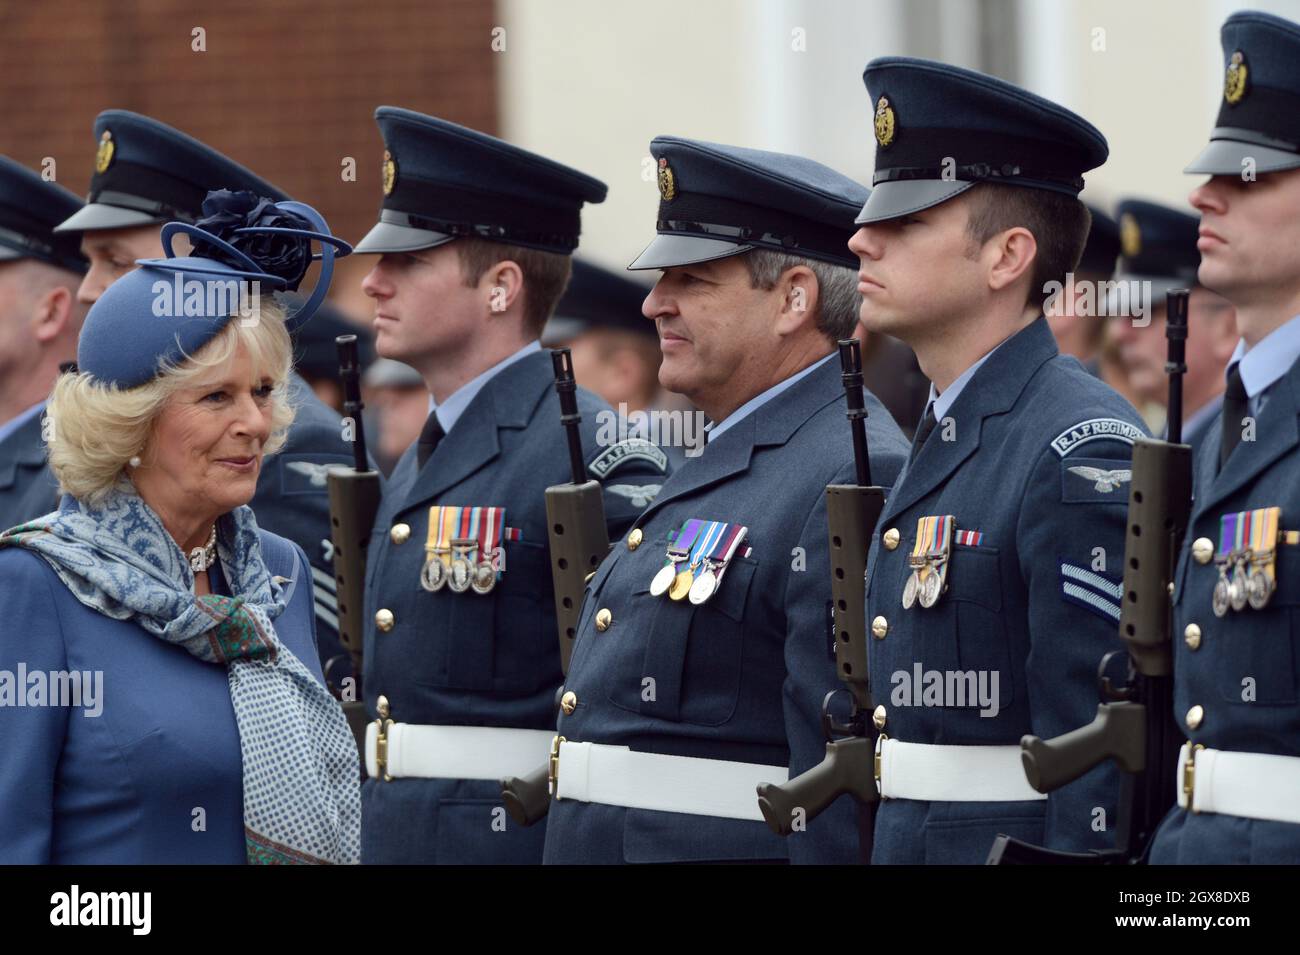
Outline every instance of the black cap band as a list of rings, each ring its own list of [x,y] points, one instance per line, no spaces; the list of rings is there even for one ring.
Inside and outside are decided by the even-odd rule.
[[[1300,152],[1300,108],[1300,95],[1290,91],[1267,87],[1251,86],[1243,99],[1235,105],[1223,100],[1216,122],[1216,128],[1210,138],[1235,139],[1292,152]],[[1233,130],[1231,135],[1220,135],[1229,129]]]
[[[660,203],[657,231],[666,234],[683,234],[724,240],[827,261],[837,265],[856,266],[858,261],[847,249],[851,227],[838,228],[768,208],[708,195],[680,193],[673,200]]]
[[[580,233],[580,209],[572,204],[543,207],[533,199],[526,202],[498,193],[480,192],[462,187],[446,187],[409,177],[398,179],[398,187],[384,200],[381,221],[462,237],[472,237],[568,254],[578,246]],[[445,210],[450,215],[442,217],[406,211],[412,207],[433,210]]]
[[[156,168],[119,160],[114,162],[106,172],[93,177],[87,201],[132,209],[166,220],[178,218],[193,223],[200,212],[207,191]]]

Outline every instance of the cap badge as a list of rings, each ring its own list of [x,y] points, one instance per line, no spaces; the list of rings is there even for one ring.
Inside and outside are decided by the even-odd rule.
[[[1232,55],[1225,74],[1224,97],[1229,104],[1236,104],[1243,98],[1246,92],[1248,74],[1248,70],[1243,52],[1237,49]]]
[[[395,161],[390,152],[385,150],[383,159],[382,172],[382,180],[383,194],[386,196],[391,194],[394,188],[396,180],[397,170]]]
[[[876,140],[881,147],[887,147],[892,143],[895,133],[895,114],[886,97],[881,96],[876,107],[874,119],[874,128]]]
[[[114,156],[115,148],[111,132],[105,128],[102,134],[96,150],[95,163],[95,170],[97,174],[103,174],[109,167]]]
[[[657,179],[659,192],[662,200],[666,202],[674,199],[677,193],[674,174],[666,158],[659,158],[658,163],[658,172]]]
[[[1139,224],[1133,214],[1125,212],[1120,218],[1119,226],[1122,254],[1127,258],[1134,258],[1141,252],[1141,236]]]

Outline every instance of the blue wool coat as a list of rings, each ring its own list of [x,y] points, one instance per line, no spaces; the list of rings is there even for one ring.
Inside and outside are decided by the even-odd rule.
[[[369,546],[367,565],[364,696],[370,717],[375,719],[378,695],[388,698],[392,720],[412,724],[546,729],[553,726],[561,674],[545,507],[545,488],[572,480],[550,354],[536,353],[507,366],[485,383],[421,470],[413,445],[397,464],[386,488]],[[505,817],[497,780],[400,778],[389,781],[363,781],[362,860],[366,863],[539,863],[546,822],[523,828]],[[519,539],[503,543],[507,567],[490,594],[425,591],[420,583],[431,506],[505,507],[505,525],[519,530]],[[577,393],[587,473],[602,480],[609,535],[619,537],[662,484],[667,464],[662,451],[644,443],[599,447],[597,439],[611,409],[581,388]],[[373,619],[380,608],[391,610],[395,623],[389,632],[378,632]],[[408,525],[409,537],[397,544],[390,533],[396,524]]]
[[[1300,757],[1300,546],[1278,546],[1276,591],[1263,611],[1248,607],[1216,618],[1211,608],[1211,594],[1219,574],[1213,561],[1203,565],[1190,556],[1193,542],[1208,537],[1217,552],[1222,515],[1279,505],[1282,530],[1300,530],[1300,361],[1266,391],[1267,399],[1256,420],[1256,441],[1243,441],[1233,452],[1222,471],[1218,471],[1222,415],[1216,416],[1198,451],[1193,512],[1177,568],[1174,623],[1175,671],[1174,718],[1192,742],[1212,749]],[[1202,864],[1300,864],[1300,825],[1210,813],[1191,813],[1174,806],[1156,834],[1150,857],[1151,863]],[[1203,707],[1203,721],[1193,730],[1185,721],[1194,704]],[[1201,640],[1194,650],[1184,637],[1190,624],[1201,627]]]
[[[1098,702],[1097,667],[1105,653],[1119,649],[1118,620],[1132,437],[1147,434],[1135,409],[1072,359],[1060,357],[1046,320],[1040,318],[1002,344],[973,376],[900,479],[886,502],[868,556],[867,624],[883,617],[886,633],[868,641],[874,703],[885,707],[887,736],[909,743],[1015,746],[1026,733],[1048,738],[1091,722]],[[1113,766],[1100,767],[1041,802],[937,802],[885,799],[877,811],[873,863],[984,863],[995,836],[1002,832],[1035,844],[1076,851],[1113,846],[1118,780]],[[919,517],[953,515],[957,529],[982,534],[978,541],[953,546],[947,590],[932,608],[901,606]],[[954,699],[916,699],[916,666],[924,673],[973,671],[998,680],[997,711]],[[895,548],[881,545],[891,529],[899,535]],[[1094,472],[1122,472],[1109,481]]]
[[[135,623],[108,618],[80,603],[42,556],[16,546],[0,549],[0,671],[17,677],[20,672],[78,671],[103,674],[98,716],[85,707],[0,705],[0,863],[115,864],[245,863],[240,741],[225,667],[205,662],[149,633]],[[289,602],[274,623],[278,637],[319,680],[310,571],[301,547],[261,530],[262,549],[271,572],[294,580]],[[231,595],[219,566],[208,572],[214,593]]]
[[[558,731],[569,741],[629,746],[637,751],[788,767],[791,778],[822,760],[826,748],[820,718],[825,693],[841,687],[834,665],[825,487],[855,481],[853,454],[838,363],[829,361],[736,423],[676,472],[636,523],[644,540],[635,550],[620,541],[588,584],[566,690],[576,693],[576,710],[558,719]],[[552,800],[545,849],[546,863],[797,862],[855,862],[859,852],[854,805],[847,795],[787,839],[773,834],[764,822],[638,809],[569,800]],[[691,518],[746,524],[749,555],[734,558],[716,594],[702,606],[650,595],[649,584],[664,562],[668,535]],[[868,430],[873,479],[888,487],[902,466],[907,445],[891,416],[874,396],[867,394]],[[598,609],[611,611],[613,621],[603,633],[593,625]],[[654,699],[645,699],[643,679],[654,679]]]

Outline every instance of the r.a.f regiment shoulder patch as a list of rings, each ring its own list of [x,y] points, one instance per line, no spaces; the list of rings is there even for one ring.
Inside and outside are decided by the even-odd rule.
[[[1132,445],[1135,439],[1146,437],[1141,428],[1128,422],[1114,418],[1094,418],[1079,423],[1063,431],[1051,441],[1051,447],[1062,459],[1078,447],[1096,440],[1113,440]]]
[[[664,451],[651,442],[641,438],[629,438],[618,442],[601,452],[588,466],[588,473],[598,480],[602,480],[626,463],[635,460],[645,461],[657,469],[660,474],[668,473],[668,458]]]

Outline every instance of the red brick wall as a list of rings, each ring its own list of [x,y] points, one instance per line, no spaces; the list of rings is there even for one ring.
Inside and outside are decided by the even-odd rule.
[[[173,0],[44,0],[0,5],[0,152],[35,169],[46,156],[57,160],[57,180],[76,194],[86,194],[94,152],[92,120],[104,108],[123,108],[150,115],[207,142],[323,212],[336,233],[355,243],[374,220],[379,206],[381,143],[371,114],[378,104],[400,105],[495,133],[497,124],[496,56],[490,48],[495,12],[492,0],[229,0],[203,4]],[[336,297],[349,304],[366,261],[346,259],[335,283]],[[341,181],[341,162],[346,155],[356,159],[356,182]],[[191,30],[205,28],[207,52],[193,52]]]

